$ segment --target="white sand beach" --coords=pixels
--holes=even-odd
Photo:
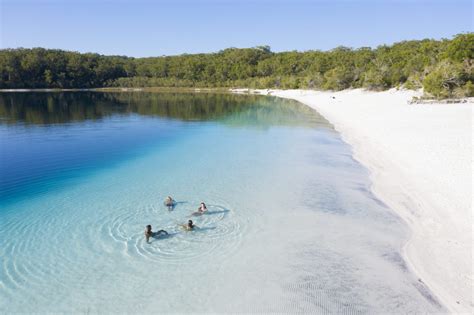
[[[410,99],[422,92],[390,90],[383,92],[371,92],[358,89],[337,92],[294,90],[257,90],[252,92],[297,100],[315,109],[329,120],[353,148],[354,157],[370,170],[373,193],[389,207],[398,213],[410,226],[413,234],[403,250],[405,258],[412,269],[418,276],[453,313],[473,313],[472,238],[473,234],[472,201],[472,98],[468,103],[446,104],[407,104]],[[238,93],[247,90],[233,90]]]

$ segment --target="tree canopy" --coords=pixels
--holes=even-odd
[[[0,49],[0,88],[87,88],[110,87],[237,87],[260,88],[299,88],[339,90],[360,87],[376,90],[382,90],[394,87],[416,88],[424,87],[426,92],[435,97],[452,97],[473,96],[474,66],[474,33],[458,34],[451,39],[402,41],[389,46],[385,44],[374,49],[366,47],[355,49],[341,46],[329,51],[296,51],[275,53],[267,46],[240,49],[230,48],[215,53],[201,54],[190,54],[145,58],[135,58],[120,56],[106,56],[97,54],[38,48],[28,49]]]

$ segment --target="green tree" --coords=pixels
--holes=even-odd
[[[428,74],[425,78],[423,82],[423,86],[426,92],[431,94],[436,97],[442,98],[451,97],[455,89],[461,87],[466,81],[466,76],[460,64],[455,63],[448,61],[444,61],[437,65],[435,69]]]

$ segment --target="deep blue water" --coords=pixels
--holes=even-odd
[[[2,140],[2,152],[0,156],[0,172],[2,176],[0,182],[1,199],[3,204],[27,197],[32,197],[50,190],[73,184],[75,180],[105,168],[111,167],[124,160],[131,159],[157,146],[164,146],[183,135],[179,128],[181,123],[177,121],[165,121],[159,118],[141,118],[134,113],[127,116],[121,115],[108,117],[94,122],[63,123],[55,125],[30,125],[22,123],[14,126],[8,125],[0,125],[0,136]]]

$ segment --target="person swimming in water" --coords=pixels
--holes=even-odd
[[[153,237],[158,236],[162,234],[168,235],[168,232],[164,230],[159,230],[158,232],[154,232],[152,231],[152,227],[151,225],[147,225],[145,231],[144,235],[145,233],[146,242],[149,243],[150,243],[149,241],[150,237]]]
[[[172,210],[173,206],[174,208],[175,202],[175,201],[171,196],[167,196],[167,197],[164,202],[165,206],[169,207],[168,208],[168,210]]]
[[[202,203],[200,205],[196,212],[193,212],[192,215],[197,216],[199,216],[207,212],[208,210],[204,202],[200,202]]]
[[[198,209],[199,212],[203,213],[207,211],[208,210],[204,202],[201,202],[200,207]]]
[[[192,231],[195,227],[196,229],[196,224],[195,226],[192,220],[188,220],[188,223],[186,224],[182,224],[181,227],[187,231]]]

